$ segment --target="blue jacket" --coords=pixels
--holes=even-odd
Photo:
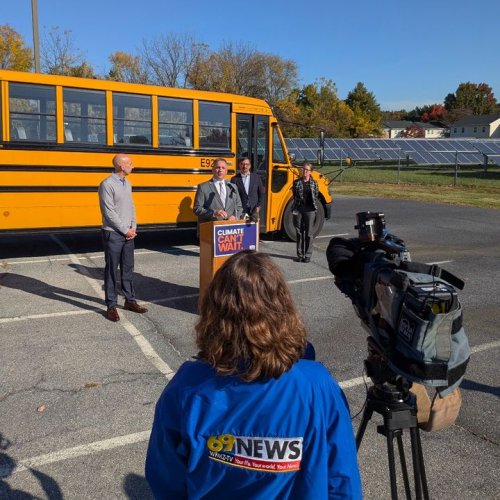
[[[166,388],[158,401],[146,459],[146,477],[156,499],[196,498],[233,499],[248,499],[267,498],[292,499],[361,498],[361,487],[353,431],[345,398],[340,388],[323,365],[315,361],[301,360],[278,379],[247,383],[236,377],[216,375],[214,369],[205,362],[193,361],[184,363]]]

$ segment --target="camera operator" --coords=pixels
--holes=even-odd
[[[282,274],[267,254],[244,251],[230,257],[217,272],[202,300],[199,320],[196,326],[197,344],[200,351],[197,360],[185,362],[165,389],[158,402],[146,460],[146,477],[156,498],[291,498],[295,499],[362,498],[353,432],[346,400],[340,388],[322,364],[303,358],[306,347],[306,333]]]

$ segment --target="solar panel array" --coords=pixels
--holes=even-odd
[[[336,162],[348,158],[366,161],[387,160],[404,162],[407,158],[417,164],[464,164],[484,164],[485,156],[493,163],[500,163],[500,140],[459,139],[337,139],[327,138],[325,142],[325,162]],[[319,145],[319,139],[307,138],[291,138],[286,141],[289,152],[294,153],[297,161],[315,161],[318,155]]]

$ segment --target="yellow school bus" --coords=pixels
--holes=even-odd
[[[261,212],[261,232],[281,230],[291,238],[295,237],[291,212],[292,183],[299,173],[288,153],[276,119],[266,101],[237,95],[69,77],[0,70],[0,232],[67,231],[96,228],[101,225],[97,189],[101,181],[112,172],[112,157],[119,152],[131,155],[135,168],[130,178],[140,229],[192,226],[196,220],[192,210],[197,185],[211,178],[211,167],[215,158],[222,157],[228,161],[230,174],[236,172],[238,158],[248,156],[256,173],[260,174],[266,188],[266,202]],[[315,234],[321,230],[325,218],[330,216],[331,199],[326,178],[314,171],[319,186],[321,201],[316,222]]]

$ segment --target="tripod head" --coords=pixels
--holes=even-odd
[[[416,407],[416,402],[415,397],[410,391],[412,386],[412,382],[406,378],[394,372],[390,367],[384,355],[384,351],[377,343],[373,337],[367,337],[368,351],[368,355],[364,362],[367,375],[370,377],[374,385],[370,392],[372,397],[390,406],[396,406],[402,403],[406,404],[412,407]]]

